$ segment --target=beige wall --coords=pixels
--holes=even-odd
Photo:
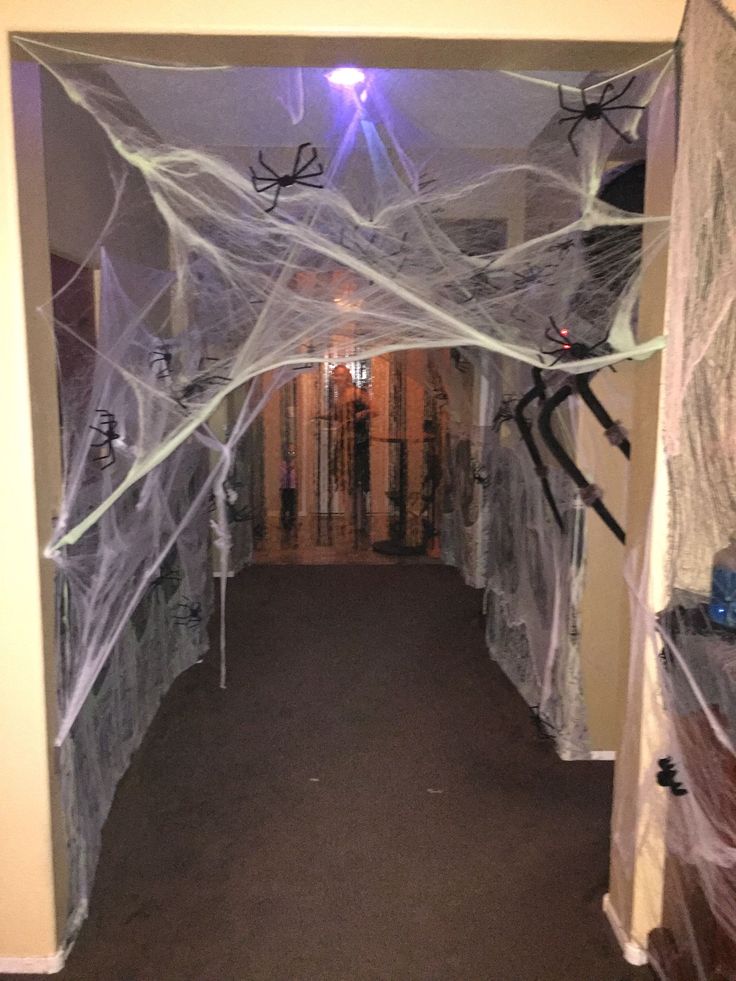
[[[32,65],[23,65],[16,78],[15,97],[19,111],[16,141],[24,172],[19,185],[19,209],[15,199],[7,51],[0,47],[0,76],[7,82],[0,90],[0,212],[3,216],[0,255],[4,364],[7,372],[0,397],[0,453],[7,466],[0,488],[0,513],[3,517],[2,568],[0,586],[0,855],[0,956],[50,955],[58,948],[60,921],[65,915],[66,888],[58,797],[51,746],[55,724],[53,670],[53,577],[51,564],[39,556],[42,543],[49,538],[60,482],[55,366],[51,332],[36,308],[50,297],[50,277],[42,163],[39,71]],[[20,277],[19,218],[24,227],[23,250],[25,285]]]
[[[660,747],[662,708],[657,677],[657,651],[635,614],[632,618],[630,670],[628,680],[625,726],[615,773],[610,899],[614,914],[628,937],[641,948],[646,947],[648,932],[660,922],[662,896],[664,851],[660,832],[664,824],[660,811],[667,805],[663,795],[651,795],[651,779],[645,779]],[[626,554],[629,575],[639,595],[651,610],[662,610],[665,600],[664,572],[667,547],[667,520],[668,508],[662,439],[660,374],[662,355],[657,355],[637,367],[631,430],[632,441]],[[645,209],[648,214],[669,213],[675,161],[675,97],[673,85],[659,93],[649,112],[649,147]],[[667,255],[664,249],[645,274],[640,307],[640,334],[642,341],[663,331],[667,277]]]
[[[0,590],[0,647],[3,684],[0,690],[0,799],[3,805],[0,820],[0,958],[51,954],[59,944],[58,920],[64,916],[63,850],[53,844],[59,816],[48,746],[53,720],[51,685],[53,605],[50,569],[39,557],[39,547],[48,538],[59,482],[53,354],[50,335],[39,323],[34,309],[49,297],[45,216],[37,94],[26,92],[17,147],[23,159],[23,257],[11,105],[9,50],[5,42],[0,47],[0,295],[4,336],[4,383],[0,390],[0,452],[12,465],[12,478],[0,483],[0,514],[14,518],[3,526],[3,581]],[[229,45],[229,51],[244,57],[318,64],[342,59],[377,64],[492,66],[539,68],[634,64],[674,39],[681,18],[682,0],[570,0],[562,6],[536,0],[492,5],[483,0],[452,6],[444,0],[381,0],[352,6],[336,0],[244,6],[241,0],[206,5],[196,0],[128,0],[123,4],[107,4],[94,0],[7,0],[0,8],[0,33],[60,32],[177,33],[184,24],[192,35],[300,35],[288,42]],[[179,38],[167,54],[181,59],[190,40]],[[128,53],[143,52],[146,42],[116,41]],[[448,38],[470,39],[468,43],[446,43]]]
[[[625,707],[628,670],[629,627],[629,590],[624,577],[625,548],[593,511],[589,510],[586,516],[585,543],[585,573],[580,608],[580,655],[583,690],[592,750],[597,751],[618,751]],[[603,502],[626,532],[628,524],[628,489],[630,466],[623,454],[609,444],[599,424],[580,400],[578,435],[578,458],[584,471],[604,492]],[[634,394],[641,364],[626,362],[613,372],[601,372],[592,383],[593,390],[615,420],[622,422],[627,430],[631,431]]]

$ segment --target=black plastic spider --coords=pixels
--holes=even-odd
[[[670,789],[671,793],[675,796],[683,796],[688,794],[688,790],[684,787],[682,783],[676,779],[677,769],[671,757],[667,756],[657,761],[660,768],[656,775],[656,779],[659,786]]]
[[[116,462],[114,446],[114,441],[121,438],[116,429],[117,425],[116,417],[107,410],[98,409],[100,426],[90,425],[89,428],[101,435],[103,439],[99,442],[90,444],[94,448],[101,448],[101,454],[92,458],[96,462],[108,461],[101,466],[102,471]]]
[[[189,401],[196,396],[203,394],[210,388],[215,385],[228,383],[231,379],[227,376],[217,375],[203,375],[194,379],[181,388],[174,396],[175,401],[187,412],[189,408]]]
[[[604,87],[597,101],[588,102],[585,89],[581,86],[580,93],[583,108],[570,107],[564,103],[562,85],[558,86],[559,103],[561,108],[572,114],[558,120],[559,124],[569,121],[575,121],[566,136],[576,156],[580,156],[572,135],[583,120],[597,121],[602,120],[622,139],[627,143],[631,143],[632,139],[623,132],[607,117],[610,112],[618,110],[646,110],[645,106],[622,104],[624,105],[612,105],[623,97],[635,80],[636,76],[632,76],[621,91],[617,93],[612,82],[608,82]]]
[[[289,174],[279,175],[263,160],[263,151],[259,151],[258,158],[260,165],[269,173],[265,176],[257,175],[253,167],[249,167],[254,190],[258,193],[265,193],[275,188],[275,195],[271,206],[266,209],[266,213],[273,211],[277,204],[281,189],[297,184],[313,188],[323,188],[324,184],[310,183],[310,179],[321,176],[324,172],[323,165],[319,162],[316,148],[312,147],[312,153],[308,160],[302,162],[302,157],[304,150],[312,144],[307,142],[300,145],[297,149],[293,167]],[[316,165],[315,171],[308,171],[312,165]]]
[[[588,345],[582,342],[573,341],[570,336],[569,328],[565,327],[559,328],[552,316],[549,316],[551,328],[555,333],[551,335],[549,327],[545,331],[545,338],[558,346],[553,350],[540,350],[543,355],[557,355],[550,365],[554,365],[563,360],[581,360],[598,356],[607,352],[608,348],[607,342],[603,341],[593,345]]]
[[[165,344],[151,352],[149,359],[149,365],[151,370],[155,371],[155,377],[160,380],[171,376],[171,372],[170,367],[173,355],[169,347]]]
[[[174,623],[191,628],[198,627],[202,620],[201,602],[193,602],[186,597],[184,597],[182,602],[178,603],[176,607],[176,612],[174,616]]]
[[[492,422],[492,431],[498,433],[502,424],[509,421],[513,421],[515,417],[514,409],[515,405],[518,400],[518,396],[514,395],[504,395],[500,403]]]

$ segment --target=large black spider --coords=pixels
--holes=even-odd
[[[593,345],[589,345],[579,341],[573,341],[568,327],[558,327],[554,318],[549,316],[550,324],[554,334],[550,333],[549,326],[545,331],[545,338],[558,346],[552,350],[541,350],[542,355],[557,355],[550,366],[554,365],[561,361],[576,360],[581,360],[598,356],[607,352],[609,346],[605,340]]]
[[[114,464],[116,460],[114,446],[114,441],[120,439],[120,434],[116,431],[117,423],[116,417],[109,410],[98,409],[100,426],[90,425],[89,428],[104,437],[100,442],[90,444],[94,448],[101,448],[100,454],[92,458],[96,462],[107,461],[100,467],[101,471]]]
[[[259,163],[269,173],[263,176],[257,175],[253,167],[249,167],[254,190],[258,193],[265,193],[275,188],[275,195],[271,206],[266,209],[266,213],[273,211],[277,204],[281,189],[297,184],[313,188],[323,188],[324,184],[311,183],[310,179],[321,176],[324,172],[323,165],[319,162],[316,148],[312,147],[311,156],[305,161],[301,161],[304,150],[312,144],[307,142],[300,145],[297,149],[292,171],[284,175],[280,175],[269,166],[263,159],[263,150],[259,151],[258,156]],[[308,170],[313,164],[317,168],[313,171]]]
[[[176,612],[174,616],[174,623],[191,628],[198,627],[202,620],[202,615],[201,602],[193,602],[186,597],[184,597],[182,602],[178,603],[176,607]]]
[[[645,106],[623,104],[619,105],[612,105],[623,97],[635,80],[636,76],[632,76],[620,92],[616,92],[612,82],[608,82],[604,87],[598,100],[588,102],[585,88],[580,87],[580,93],[582,108],[577,108],[566,105],[563,99],[563,88],[559,84],[558,91],[560,108],[572,114],[560,119],[559,124],[569,121],[575,121],[566,136],[576,156],[580,156],[572,135],[583,120],[595,121],[602,120],[622,139],[627,143],[631,143],[632,139],[616,126],[607,115],[611,112],[618,110],[646,110]]]

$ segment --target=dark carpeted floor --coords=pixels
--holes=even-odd
[[[89,918],[60,978],[64,981],[458,981],[621,981],[652,976],[624,964],[600,909],[607,878],[611,764],[559,762],[550,744],[539,742],[524,704],[488,657],[478,619],[479,594],[464,587],[455,570],[433,566],[368,567],[263,566],[246,570],[231,586],[229,688],[219,691],[215,662],[196,666],[176,682],[120,789],[108,824]]]

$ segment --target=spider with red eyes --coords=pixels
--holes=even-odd
[[[593,345],[571,339],[569,327],[558,327],[554,318],[549,316],[551,327],[545,330],[545,339],[558,346],[552,350],[541,350],[542,354],[550,356],[557,355],[548,367],[555,365],[561,361],[583,360],[601,355],[609,352],[610,348],[605,340]],[[549,331],[554,330],[554,334]]]

